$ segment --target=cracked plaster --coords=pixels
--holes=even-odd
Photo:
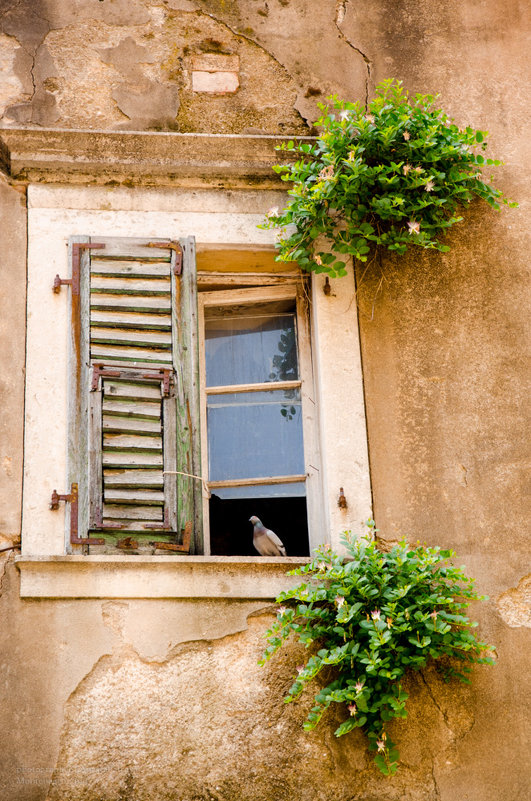
[[[293,107],[297,94],[296,85],[284,67],[261,46],[242,33],[233,31],[229,25],[199,11],[182,10],[183,4],[144,3],[143,13],[140,4],[135,4],[130,14],[120,13],[120,4],[115,5],[112,15],[100,6],[91,14],[58,14],[62,3],[40,2],[32,9],[30,30],[25,32],[22,20],[23,0],[17,12],[0,14],[0,20],[9,36],[15,37],[9,48],[16,49],[20,40],[25,59],[19,58],[12,70],[12,83],[5,97],[3,126],[24,125],[137,130],[153,129],[225,133],[246,132],[304,133],[307,127]],[[241,84],[230,99],[213,94],[207,98],[192,91],[190,56],[196,53],[219,52],[238,54],[241,65]]]
[[[496,603],[497,608],[502,618],[507,625],[511,627],[531,627],[531,573],[521,579],[517,586],[506,591],[499,596]]]
[[[406,761],[398,777],[389,786],[370,763],[363,736],[357,733],[337,741],[331,734],[334,721],[329,719],[320,732],[304,733],[301,724],[312,696],[308,692],[299,703],[285,706],[280,698],[291,682],[295,662],[301,658],[298,648],[277,655],[264,669],[256,665],[264,646],[263,634],[271,618],[258,610],[247,617],[246,630],[209,640],[181,643],[168,650],[164,657],[146,659],[131,640],[133,611],[128,603],[110,602],[102,605],[103,623],[113,634],[112,654],[103,655],[73,691],[66,704],[58,758],[46,801],[105,801],[118,798],[126,785],[134,788],[134,801],[147,801],[153,797],[193,801],[214,798],[223,801],[269,801],[273,798],[295,798],[305,801],[350,801],[355,793],[385,801],[403,799],[405,788],[411,801],[434,801],[438,798],[431,755],[434,750],[447,757],[455,751],[455,743],[474,725],[458,687],[449,695],[434,672],[427,671],[421,680],[411,679],[413,730],[400,724],[399,738]],[[305,771],[293,771],[293,764],[305,764]]]

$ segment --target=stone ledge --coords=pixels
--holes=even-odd
[[[278,188],[286,186],[271,167],[280,161],[294,160],[295,155],[277,153],[274,147],[295,138],[287,136],[204,134],[161,132],[94,131],[67,129],[1,128],[0,133],[0,153],[6,150],[4,161],[12,179],[25,182],[70,183],[87,185],[166,186],[233,188]],[[298,140],[315,141],[313,137],[297,137]]]
[[[280,592],[298,583],[299,578],[286,576],[286,571],[307,563],[310,559],[302,557],[273,558],[257,557],[186,556],[96,556],[69,555],[65,556],[20,556],[15,561],[21,575],[20,595],[24,598],[219,598],[274,600]]]

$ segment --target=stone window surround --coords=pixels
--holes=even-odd
[[[45,415],[38,424],[37,406],[44,410],[62,405],[62,385],[66,376],[65,298],[51,294],[50,279],[68,269],[64,255],[66,238],[75,234],[168,236],[194,234],[200,246],[209,243],[253,249],[273,246],[273,233],[255,228],[266,210],[286,197],[266,178],[259,189],[229,187],[213,191],[195,175],[193,189],[160,187],[145,189],[29,185],[28,190],[28,319],[23,550],[17,562],[21,575],[22,597],[89,598],[99,597],[146,598],[220,597],[272,599],[293,580],[285,577],[286,568],[308,561],[300,558],[268,559],[261,557],[164,556],[138,557],[64,555],[64,512],[45,512],[52,488],[62,491],[60,473],[65,461],[64,420],[60,409],[54,418],[49,449],[38,443]],[[371,502],[362,379],[353,277],[331,281],[332,293],[323,295],[323,276],[312,277],[312,312],[313,344],[319,396],[324,511],[331,542],[337,547],[339,533],[347,528],[358,532],[371,512]],[[42,361],[47,345],[54,354],[54,380],[45,381],[37,405],[31,403],[36,398],[35,369]],[[48,305],[47,291],[57,304],[49,336],[42,338],[42,327],[33,315]],[[349,505],[346,511],[337,506],[338,487],[343,486]],[[51,177],[50,167],[44,158],[37,167]],[[240,171],[249,172],[248,154]],[[65,160],[67,173],[75,161]],[[38,461],[46,451],[45,466]],[[225,137],[237,140],[253,137]],[[33,480],[40,474],[40,486]],[[39,152],[32,160],[38,164]]]

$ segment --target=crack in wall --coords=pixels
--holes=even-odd
[[[440,801],[441,797],[435,773],[435,764],[433,759],[432,762],[431,769],[431,773],[435,794],[435,796],[438,801]]]
[[[371,75],[371,71],[372,63],[368,56],[349,39],[342,30],[341,26],[346,16],[349,0],[336,0],[335,16],[334,23],[342,40],[352,49],[362,57],[365,63],[367,75],[365,81],[365,100],[364,102],[366,110],[368,108],[369,96],[369,87]]]
[[[419,671],[419,674],[423,682],[434,705],[437,709],[441,715],[447,727],[452,735],[454,735],[453,729],[450,725],[447,714],[445,712],[441,707],[434,696],[430,686],[425,677],[422,671]]]
[[[4,589],[3,585],[8,569],[8,565],[12,562],[14,558],[12,554],[8,554],[8,555],[2,559],[0,556],[0,597],[2,596]]]

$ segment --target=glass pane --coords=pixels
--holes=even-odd
[[[305,483],[301,482],[290,483],[236,487],[216,488],[212,489],[212,494],[223,500],[232,499],[246,499],[279,498],[305,497],[306,493]]]
[[[295,313],[249,313],[247,315],[210,318],[205,321],[206,386],[223,386],[235,384],[260,383],[298,379],[298,367],[295,318]]]
[[[304,474],[304,461],[300,391],[295,389],[209,395],[207,405],[208,444],[209,454],[209,477],[211,481],[286,475]]]

